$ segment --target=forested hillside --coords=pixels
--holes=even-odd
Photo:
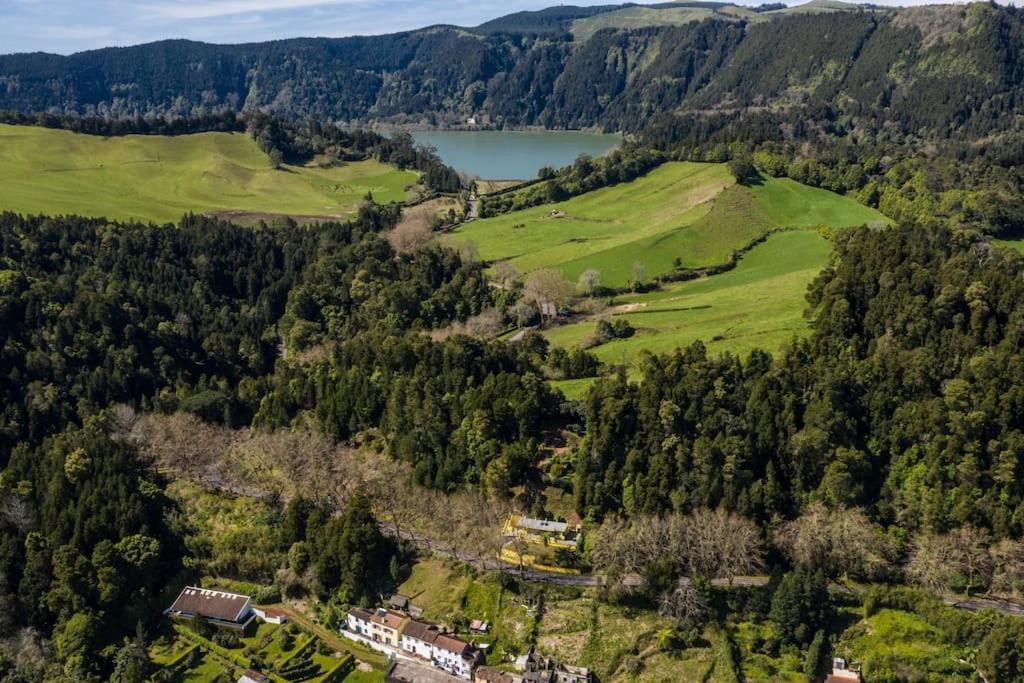
[[[442,26],[394,35],[332,39],[300,39],[231,46],[174,41],[69,55],[25,54],[0,57],[0,108],[112,116],[191,116],[210,111],[262,109],[289,117],[358,121],[381,120],[439,125],[461,123],[470,115],[499,126],[597,127],[637,131],[656,116],[678,110],[691,111],[784,108],[801,113],[793,118],[816,124],[827,120],[852,130],[973,139],[1014,128],[1021,73],[1022,14],[1016,8],[977,3],[969,6],[933,6],[886,12],[778,13],[758,22],[712,19],[665,26],[605,29],[577,42],[569,31],[572,21],[609,8],[562,8],[508,16],[469,30]]]

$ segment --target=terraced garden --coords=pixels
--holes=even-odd
[[[277,625],[259,622],[257,626],[248,628],[244,634],[239,634],[235,644],[227,646],[198,634],[187,625],[179,624],[169,625],[162,634],[150,647],[150,661],[174,681],[212,681],[227,677],[235,681],[246,668],[259,670],[277,683],[288,681],[310,681],[314,683],[336,683],[343,680],[353,669],[354,660],[351,655],[334,652],[316,636],[292,624]]]
[[[405,200],[419,175],[374,161],[359,161],[328,168],[286,165],[277,170],[249,136],[241,133],[205,133],[172,137],[135,135],[109,138],[41,128],[0,124],[0,209],[22,213],[73,214],[124,220],[176,221],[185,213],[229,212],[249,221],[266,214],[343,217],[354,212],[368,192],[379,202]]]

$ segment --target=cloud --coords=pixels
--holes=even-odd
[[[226,0],[217,2],[201,2],[203,1],[162,3],[152,7],[158,15],[175,20],[189,20],[210,19],[234,15],[261,12],[297,10],[331,5],[336,6],[373,2],[373,0]]]

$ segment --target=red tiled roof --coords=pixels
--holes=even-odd
[[[414,620],[410,620],[403,630],[402,635],[406,637],[411,638],[428,643],[434,643],[440,633],[435,625]]]
[[[376,613],[372,616],[372,621],[391,629],[399,629],[407,617],[405,615],[388,610],[378,609]]]
[[[471,649],[470,645],[464,641],[455,637],[447,635],[439,634],[434,643],[435,647],[463,656],[467,655]]]

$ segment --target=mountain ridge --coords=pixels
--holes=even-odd
[[[297,38],[228,45],[179,40],[89,51],[66,56],[32,53],[0,56],[0,109],[109,117],[184,116],[223,111],[261,110],[291,118],[441,127],[464,125],[469,118],[490,127],[598,128],[634,132],[659,117],[681,112],[831,108],[853,128],[898,122],[902,133],[943,138],[960,129],[973,139],[1018,126],[1012,115],[1024,75],[1019,65],[1024,23],[1018,10],[979,3],[964,6],[940,5],[880,12],[856,4],[849,12],[768,11],[764,20],[710,18],[673,25],[601,28],[580,41],[569,32],[575,21],[609,17],[633,4],[589,8],[563,7],[510,15],[470,28],[437,25],[395,34],[338,38]],[[659,7],[704,7],[710,3],[668,3]],[[911,106],[923,97],[930,100],[928,107]]]

